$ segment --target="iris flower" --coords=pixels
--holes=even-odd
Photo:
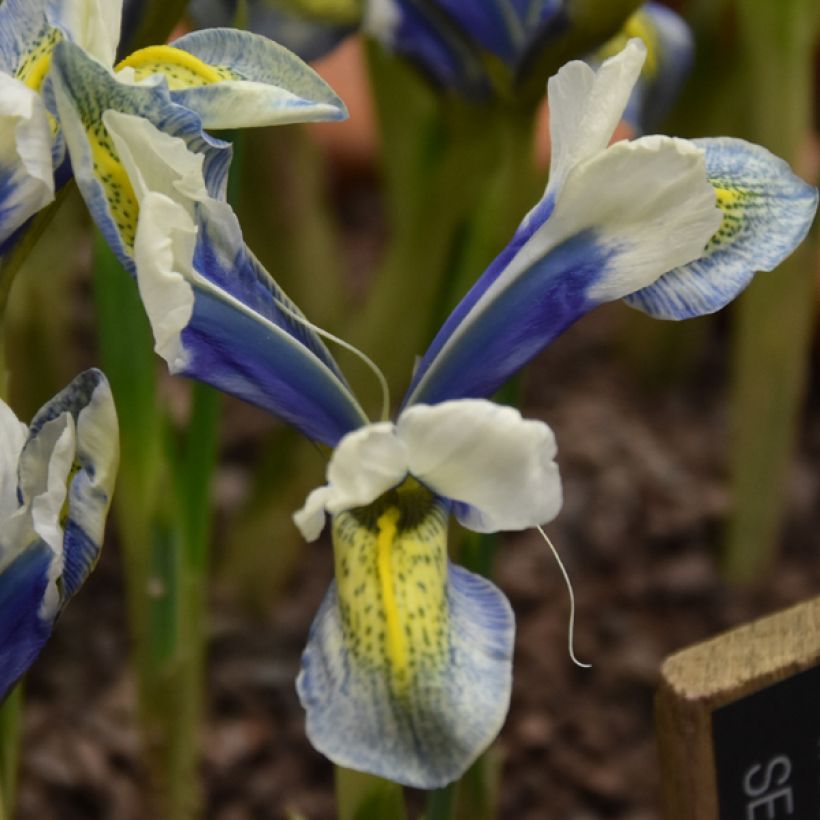
[[[514,620],[508,601],[494,585],[448,561],[446,531],[451,516],[473,531],[519,530],[546,524],[559,512],[562,500],[554,437],[548,426],[486,399],[573,321],[598,305],[621,298],[655,316],[678,319],[713,312],[746,286],[756,268],[771,269],[804,237],[816,208],[818,194],[764,149],[735,139],[689,141],[656,135],[607,146],[644,64],[645,47],[635,39],[596,71],[580,61],[567,64],[550,81],[552,160],[549,186],[504,250],[455,309],[420,360],[395,420],[369,421],[321,336],[249,252],[232,209],[209,187],[208,170],[221,149],[207,144],[196,152],[150,119],[100,103],[104,125],[130,181],[140,212],[133,248],[139,290],[154,332],[156,349],[173,372],[204,381],[266,409],[332,450],[325,483],[311,493],[294,520],[308,541],[318,537],[330,515],[336,574],[312,627],[297,683],[311,742],[334,762],[416,787],[431,789],[457,779],[497,734],[507,713],[511,685]],[[68,65],[58,82],[72,83]]]
[[[0,401],[0,702],[37,657],[51,633],[56,618],[93,569],[99,555],[118,464],[118,436],[117,419],[108,383],[101,372],[89,369],[41,408],[27,429],[4,402]]]
[[[627,118],[654,127],[688,71],[692,48],[688,27],[676,13],[656,2],[646,2],[635,12],[635,0],[608,0],[583,4],[568,0],[483,0],[477,3],[460,0],[285,0],[276,4],[265,0],[247,0],[248,27],[284,44],[308,61],[328,53],[357,28],[380,42],[386,49],[412,62],[436,87],[479,102],[495,96],[519,98],[524,84],[540,99],[547,74],[569,57],[590,54],[590,61],[599,61],[601,47],[605,58],[621,50],[631,36],[643,38],[649,50],[643,80],[636,88],[634,103],[626,111]],[[227,25],[236,13],[236,0],[191,0],[188,12],[199,25]],[[639,116],[646,110],[651,116],[647,123]],[[605,44],[605,40],[620,28],[620,32]]]
[[[82,54],[93,65],[82,79],[83,83],[95,82],[102,73],[115,75],[125,97],[132,89],[145,117],[151,90],[171,98],[179,107],[173,119],[186,119],[189,129],[198,126],[200,140],[210,140],[201,129],[245,127],[344,117],[344,108],[326,85],[292,53],[261,36],[226,28],[189,33],[169,45],[150,46],[131,53],[112,70],[120,34],[122,0],[4,0],[0,9],[0,130],[5,135],[0,144],[0,255],[6,251],[29,218],[53,199],[54,191],[71,176],[63,139],[65,125],[48,83],[53,62],[77,62]],[[80,124],[73,120],[70,127],[83,129],[88,149],[71,157],[76,173],[78,164],[89,163],[96,173],[102,191],[93,204],[99,215],[101,197],[106,198],[120,225],[106,236],[125,262],[129,259],[136,213],[130,191],[109,145],[97,113],[78,105]],[[77,90],[79,100],[87,99],[88,87]]]

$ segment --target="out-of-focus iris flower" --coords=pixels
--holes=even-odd
[[[101,112],[82,107],[91,83],[104,74],[116,77],[122,98],[131,94],[142,115],[148,116],[153,92],[174,101],[180,109],[171,116],[175,123],[185,119],[188,130],[198,130],[199,140],[210,140],[201,129],[255,126],[344,117],[344,108],[327,86],[286,49],[260,36],[229,29],[206,30],[187,35],[168,45],[151,46],[134,52],[112,69],[119,38],[122,0],[5,0],[0,7],[0,118],[3,138],[0,142],[0,256],[6,251],[25,222],[54,198],[54,191],[71,175],[62,140],[67,126],[61,120],[66,105],[54,97],[50,81],[53,65],[85,59],[90,65],[76,90],[76,109],[69,127],[83,132],[88,150],[72,152],[72,164],[82,172],[92,169],[101,189],[92,204],[95,217],[100,216],[100,197],[105,198],[118,223],[106,236],[124,260],[129,258],[136,216],[135,204],[99,118]]]
[[[540,98],[547,72],[570,58],[592,53],[591,60],[600,60],[620,50],[631,36],[642,37],[650,50],[644,81],[636,87],[635,104],[627,109],[627,117],[646,108],[651,112],[670,101],[687,71],[692,47],[686,24],[674,12],[652,1],[636,12],[637,0],[605,0],[599,3],[580,3],[573,0],[484,0],[475,3],[462,0],[247,0],[249,28],[280,41],[308,60],[325,54],[357,27],[414,64],[438,87],[478,101],[494,96],[517,97],[524,83]],[[192,0],[188,12],[199,25],[226,25],[236,10],[236,0]],[[642,121],[646,127],[655,127],[657,116]],[[623,25],[621,31],[604,46],[604,42]],[[605,52],[594,52],[600,46]]]
[[[31,665],[50,636],[56,618],[93,569],[99,555],[118,464],[118,438],[117,419],[108,383],[100,371],[90,370],[82,374],[37,412],[29,428],[18,420],[8,406],[0,400],[0,701]]]
[[[691,31],[683,19],[670,9],[656,2],[647,2],[627,20],[620,32],[587,60],[593,66],[621,51],[630,38],[636,37],[642,40],[647,48],[647,57],[640,77],[634,88],[624,113],[624,119],[638,133],[651,132],[658,128],[677,97],[691,68],[694,54],[694,41]]]
[[[514,624],[509,604],[495,585],[448,562],[446,537],[449,515],[479,533],[530,528],[552,520],[562,503],[553,435],[547,426],[485,399],[572,322],[599,304],[622,298],[655,316],[681,318],[712,312],[737,295],[758,268],[771,268],[803,238],[817,206],[816,191],[795,177],[784,163],[759,147],[732,138],[691,142],[657,135],[607,146],[641,71],[646,49],[635,39],[596,71],[580,61],[567,64],[550,82],[552,161],[549,186],[509,243],[451,315],[418,365],[395,422],[369,421],[317,332],[247,249],[230,206],[212,193],[207,171],[220,149],[207,144],[195,153],[181,140],[134,113],[108,110],[101,116],[141,208],[133,247],[137,279],[159,352],[173,372],[202,380],[267,409],[333,450],[325,484],[312,492],[294,519],[307,539],[316,539],[331,514],[336,576],[314,621],[297,683],[312,744],[335,762],[417,787],[434,788],[458,778],[498,733],[508,709]],[[70,82],[71,65],[65,64],[61,81]]]

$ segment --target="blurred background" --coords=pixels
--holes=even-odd
[[[494,579],[511,600],[518,621],[512,710],[481,778],[482,798],[459,809],[467,817],[649,820],[660,816],[659,775],[652,723],[652,698],[664,656],[725,629],[816,595],[820,584],[820,395],[816,326],[820,262],[816,231],[782,271],[761,275],[740,302],[716,316],[677,324],[655,322],[621,304],[604,307],[569,330],[527,368],[513,394],[525,416],[544,420],[556,431],[566,502],[549,531],[566,564],[577,595],[576,652],[592,669],[575,668],[566,651],[568,599],[560,574],[537,532],[505,536],[491,546]],[[508,109],[484,104],[455,121],[454,109],[416,70],[354,33],[313,64],[348,104],[347,123],[282,127],[236,134],[231,193],[249,246],[313,321],[355,341],[383,367],[399,395],[449,300],[459,297],[503,244],[544,185],[549,153],[546,109],[538,107],[534,140],[488,144],[475,160],[480,173],[499,180],[491,211],[466,218],[458,197],[440,193],[467,186],[452,165],[429,190],[421,182],[439,173],[396,159],[401,150],[418,150],[397,137],[413,116],[423,120],[426,157],[464,155],[475,128]],[[165,439],[204,464],[200,540],[210,546],[199,560],[202,607],[191,637],[181,628],[165,684],[187,663],[204,664],[203,688],[177,689],[176,716],[192,694],[193,771],[200,815],[215,820],[336,817],[333,766],[308,744],[294,684],[309,625],[333,573],[330,541],[303,544],[289,517],[324,474],[323,458],[264,412],[224,396],[207,398],[213,421],[208,439],[192,437],[202,399],[150,358],[149,413],[161,412]],[[166,816],[149,798],[155,774],[143,748],[161,748],[169,713],[150,713],[150,689],[138,646],[140,614],[168,595],[167,578],[155,565],[140,569],[140,593],[129,590],[129,567],[141,545],[128,544],[127,522],[147,497],[138,480],[124,475],[118,493],[131,512],[114,513],[100,566],[59,622],[53,638],[27,678],[17,798],[19,820],[122,820]],[[669,4],[689,22],[695,43],[692,70],[656,130],[686,137],[725,134],[751,138],[786,157],[806,180],[818,179],[818,15],[811,2],[683,0]],[[8,319],[11,405],[25,419],[83,367],[110,362],[110,351],[145,339],[144,325],[100,319],[107,290],[93,283],[105,261],[79,196],[72,189],[14,283]],[[444,261],[461,271],[441,289],[406,290],[393,306],[367,310],[392,259],[407,281]],[[375,396],[368,372],[339,354],[357,391]],[[178,30],[209,22],[194,8],[182,10]],[[530,170],[512,197],[503,186],[522,179],[521,164]],[[421,810],[423,795],[408,795],[412,812]],[[453,533],[454,551],[474,548]],[[626,121],[617,136],[635,134],[636,125]],[[406,109],[398,115],[389,105],[398,95]],[[394,338],[406,325],[410,342]],[[195,816],[191,805],[173,816]],[[517,175],[500,176],[506,162]]]

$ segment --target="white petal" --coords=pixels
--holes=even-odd
[[[415,405],[403,412],[397,423],[397,434],[406,446],[410,473],[438,494],[456,502],[455,514],[464,526],[482,532],[523,529],[545,523],[556,516],[562,504],[562,493],[558,468],[554,461],[556,447],[552,430],[543,422],[523,419],[517,410],[483,400],[466,399],[445,402],[437,405]]]
[[[39,94],[20,81],[0,72],[0,192],[0,212],[2,216],[0,227],[0,243],[6,239],[31,216],[50,202],[54,196],[52,157],[52,138],[45,107]]]
[[[192,214],[193,202],[205,200],[208,196],[203,173],[203,155],[190,151],[183,139],[165,134],[144,117],[108,110],[103,115],[103,123],[114,141],[121,162],[126,171],[139,201],[150,191],[161,193],[178,203],[185,205],[188,212]]]
[[[721,214],[716,205],[715,194],[706,177],[703,152],[690,141],[653,136],[615,144],[594,158],[576,167],[570,174],[552,215],[530,242],[528,252],[541,256],[543,245],[555,247],[564,240],[589,229],[606,262],[605,270],[590,286],[587,297],[598,302],[610,301],[627,295],[653,282],[665,272],[701,256],[706,244],[720,226]]]
[[[318,538],[325,524],[326,505],[331,494],[330,487],[322,486],[313,490],[308,496],[302,508],[293,514],[293,519],[306,541],[311,542]]]
[[[368,504],[380,497],[383,493],[399,484],[405,478],[408,468],[408,455],[403,444],[396,435],[395,426],[389,422],[380,422],[365,426],[349,434],[343,438],[333,453],[327,469],[327,479],[331,492],[326,506],[329,512],[334,513]]]
[[[27,426],[18,420],[13,411],[0,399],[0,528],[11,514],[18,508],[19,504],[16,494],[17,486],[17,469],[19,457],[27,434]]]
[[[48,16],[69,35],[69,39],[77,44],[107,67],[113,65],[120,36],[122,9],[122,0],[52,0]]]
[[[179,336],[190,321],[194,305],[194,292],[187,278],[193,275],[192,266],[197,230],[193,220],[183,207],[162,194],[150,192],[142,201],[134,248],[134,253],[139,291],[155,336],[155,350],[168,364],[172,373],[185,369],[188,355]]]
[[[548,82],[551,142],[551,167],[547,192],[557,195],[573,167],[603,151],[608,144],[623,114],[646,57],[646,47],[640,39],[632,39],[621,52],[603,63],[596,72],[583,62],[573,61],[564,66]]]

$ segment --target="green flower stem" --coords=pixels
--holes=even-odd
[[[199,815],[198,755],[203,676],[205,590],[210,513],[208,494],[215,454],[218,402],[212,390],[198,386],[192,390],[190,419],[186,434],[177,440],[173,437],[167,411],[158,403],[153,338],[133,281],[125,273],[99,236],[95,247],[95,289],[103,363],[112,386],[120,422],[122,460],[113,511],[124,552],[129,617],[137,676],[141,725],[149,770],[154,782],[155,814],[171,820],[188,820]]]
[[[337,766],[335,772],[337,807],[339,820],[406,820],[406,811],[402,787],[384,779],[371,775]]]
[[[786,497],[786,477],[795,441],[797,420],[803,396],[814,309],[813,286],[815,271],[811,239],[774,273],[759,275],[741,300],[735,317],[736,343],[734,366],[732,483],[736,505],[728,530],[724,568],[727,577],[738,584],[760,580],[774,556]],[[820,15],[814,0],[745,0],[737,4],[748,85],[747,101],[750,118],[750,137],[791,162],[796,161],[811,124],[811,77],[813,50]]]
[[[0,708],[0,820],[11,820],[14,814],[15,798],[18,769],[19,748],[22,726],[23,685],[19,682],[11,691]]]
[[[424,816],[424,820],[451,820],[455,817],[456,801],[458,788],[458,784],[451,784],[443,788],[435,790],[430,792],[427,799]]]

